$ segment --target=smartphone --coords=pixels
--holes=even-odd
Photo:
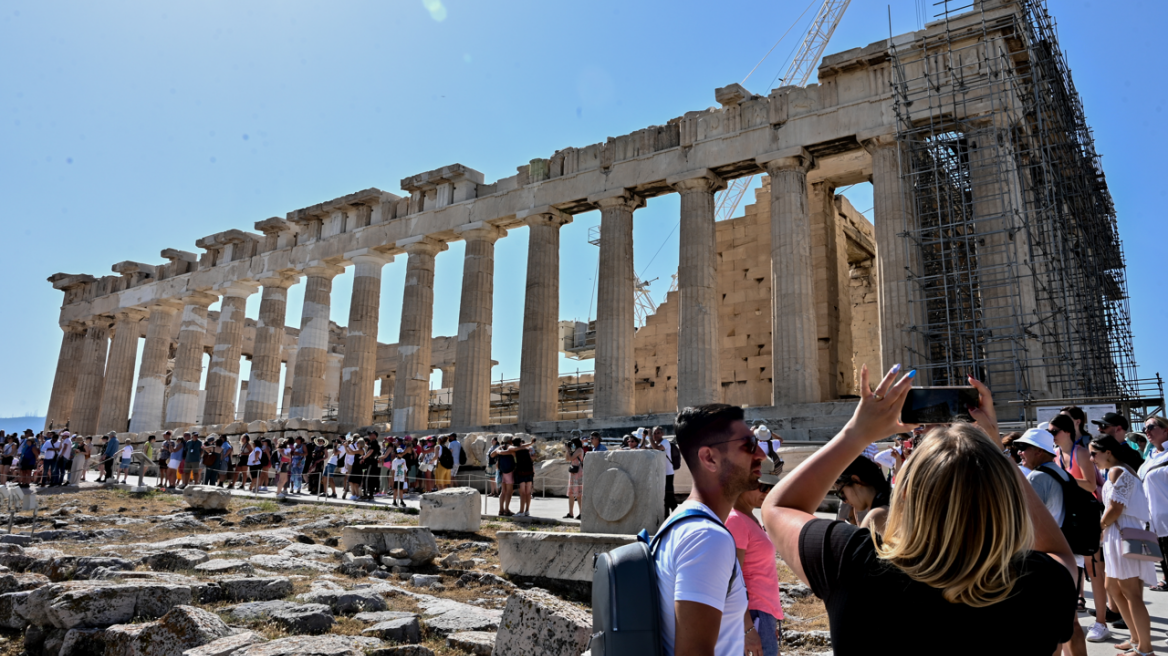
[[[953,387],[915,387],[910,389],[901,412],[901,422],[907,424],[944,424],[958,422],[972,422],[973,419],[968,410],[969,406],[977,407],[979,403],[979,394],[973,386],[955,386]]]

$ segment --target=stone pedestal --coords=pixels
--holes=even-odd
[[[481,525],[481,495],[477,490],[467,487],[459,487],[423,494],[420,503],[419,524],[435,531],[477,532]]]
[[[46,418],[46,430],[51,423],[55,427],[63,427],[70,419],[73,409],[85,341],[84,326],[75,322],[62,327],[64,331]]]
[[[634,356],[635,313],[634,293],[636,280],[633,256],[633,211],[644,204],[644,200],[627,192],[622,191],[614,195],[592,199],[601,209],[600,251],[597,296],[595,379],[595,391],[593,405],[593,418],[635,415]]]
[[[259,282],[263,287],[258,319],[256,323],[255,343],[251,364],[251,371],[247,386],[247,395],[243,410],[243,422],[277,419],[277,406],[282,396],[280,381],[283,343],[284,339],[288,288],[298,280],[298,274],[284,273],[279,275],[262,278]]]
[[[584,465],[584,499],[581,505],[581,533],[594,533],[634,535],[644,529],[654,534],[664,519],[665,462],[659,452],[650,450],[614,451],[587,453]]]
[[[457,232],[466,240],[456,353],[456,366],[452,399],[451,427],[459,428],[480,427],[488,424],[490,401],[491,348],[493,304],[494,246],[498,239],[506,235],[506,231],[488,224],[474,223],[458,228]]]
[[[811,157],[805,152],[765,162],[771,181],[772,286],[773,400],[774,405],[817,402],[821,400],[818,370],[818,348],[811,248],[811,235],[806,174],[813,164]]]
[[[323,414],[325,391],[324,383],[328,345],[332,280],[344,270],[339,266],[321,263],[314,263],[303,270],[307,277],[302,314],[295,373],[289,418],[320,419]]]
[[[404,549],[414,566],[428,563],[439,554],[437,543],[429,527],[394,526],[384,525],[351,525],[343,528],[340,542],[342,551],[352,551],[357,545],[363,545],[372,549],[379,554],[386,554],[395,549]]]
[[[163,412],[165,399],[167,367],[170,354],[174,321],[181,308],[170,302],[151,305],[136,388],[133,409],[129,431],[137,433],[159,430],[163,425]]]
[[[171,429],[182,428],[196,424],[199,410],[200,384],[202,373],[205,334],[207,325],[207,308],[218,298],[210,294],[198,293],[183,298],[183,310],[174,367],[165,408],[166,427]]]
[[[432,332],[434,263],[436,254],[447,249],[447,244],[427,237],[418,237],[397,242],[397,246],[408,254],[398,345],[399,358],[394,395],[392,426],[393,431],[424,431],[428,426],[429,384],[431,365],[431,344]]]
[[[635,541],[636,536],[599,534],[526,531],[498,531],[497,536],[500,565],[506,575],[570,581],[591,582],[593,573],[594,554],[607,552]]]
[[[134,368],[140,331],[139,324],[148,314],[143,310],[137,309],[126,309],[118,312],[115,316],[115,327],[104,379],[102,400],[97,433],[104,434],[110,431],[125,432],[128,427],[131,397],[134,383]]]
[[[500,621],[493,652],[494,656],[575,656],[588,650],[591,635],[592,621],[591,614],[579,606],[562,600],[546,592],[519,590],[510,596]]]
[[[669,181],[681,194],[680,245],[678,279],[679,302],[677,408],[721,402],[720,359],[721,338],[718,325],[719,297],[717,286],[717,243],[715,227],[714,192],[726,185],[712,172],[705,170],[694,177]]]
[[[376,376],[377,340],[379,321],[381,284],[383,267],[393,260],[392,256],[376,251],[367,250],[346,256],[354,263],[355,270],[340,385],[338,417],[339,429],[344,433],[372,423],[374,383]]]
[[[103,391],[110,319],[99,318],[86,323],[86,331],[76,395],[70,423],[70,427],[73,432],[84,435],[94,435],[97,429]]]
[[[518,414],[518,423],[522,426],[530,422],[558,420],[558,378],[559,332],[560,228],[572,220],[572,216],[549,207],[524,217],[529,228],[529,239],[521,357],[521,366]]]
[[[223,295],[217,327],[217,332],[206,380],[206,397],[202,419],[202,423],[209,425],[227,424],[235,421],[235,404],[238,393],[238,381],[247,298],[257,290],[256,283],[240,281],[232,283],[220,290]]]

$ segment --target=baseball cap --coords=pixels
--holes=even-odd
[[[1053,435],[1049,431],[1039,428],[1034,428],[1028,430],[1019,438],[1014,441],[1014,445],[1021,444],[1027,444],[1038,448],[1052,455],[1056,454]]]
[[[1115,426],[1123,428],[1125,430],[1130,430],[1130,424],[1126,417],[1114,412],[1109,412],[1104,415],[1103,420],[1092,420],[1092,423],[1100,427]]]

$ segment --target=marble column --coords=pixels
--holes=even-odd
[[[383,267],[393,260],[393,256],[380,252],[366,249],[356,254],[345,254],[354,264],[354,277],[341,378],[338,406],[338,418],[339,430],[346,432],[372,423],[373,413],[374,385],[376,378],[377,350],[377,338],[379,326],[380,300]]]
[[[283,392],[281,398],[279,412],[279,417],[286,419],[288,415],[291,405],[292,392],[294,384],[295,372],[298,347],[294,344],[284,346],[283,350],[285,366],[284,367],[284,381]]]
[[[114,333],[109,351],[103,386],[103,392],[97,432],[103,434],[110,432],[127,432],[129,419],[131,396],[134,385],[134,377],[137,348],[140,332],[140,322],[149,315],[145,310],[133,308],[121,310],[115,313]]]
[[[872,154],[872,174],[875,234],[877,246],[878,311],[880,323],[881,363],[868,363],[872,381],[879,381],[884,373],[895,364],[901,364],[903,371],[917,369],[919,384],[926,384],[927,377],[920,334],[915,329],[919,326],[923,303],[917,302],[918,294],[910,275],[913,245],[905,233],[915,227],[914,205],[901,180],[902,166],[907,166],[907,153],[902,153],[894,136],[888,135],[864,141],[865,148]]]
[[[238,395],[240,359],[242,355],[242,342],[247,300],[258,288],[256,283],[248,281],[235,281],[217,290],[223,295],[217,327],[217,332],[206,380],[206,397],[202,419],[204,425],[223,425],[232,423],[236,420],[235,403]]]
[[[441,372],[441,379],[440,388],[452,390],[454,385],[456,368],[455,364],[451,363],[444,366],[435,367]]]
[[[519,391],[518,421],[521,426],[531,422],[556,421],[558,416],[560,237],[561,227],[572,221],[572,216],[549,207],[522,217],[529,227],[529,238],[521,358],[521,385]]]
[[[398,346],[399,360],[394,396],[392,431],[424,431],[428,425],[429,385],[431,366],[431,350],[435,254],[448,249],[446,244],[429,237],[416,237],[397,242],[397,246],[408,254]]]
[[[163,426],[163,415],[166,390],[166,378],[175,318],[181,308],[173,302],[159,302],[150,307],[142,358],[139,370],[129,431],[134,433],[160,430]]]
[[[601,210],[599,270],[597,297],[595,390],[593,408],[593,418],[628,416],[635,414],[634,355],[635,313],[635,277],[633,251],[633,211],[645,204],[642,198],[623,191],[606,197],[590,198]]]
[[[338,402],[341,385],[341,374],[344,355],[330,351],[326,355],[325,361],[326,365],[323,388],[324,392],[322,408],[322,419],[325,414],[325,410],[331,409],[335,412],[338,408]]]
[[[84,435],[95,435],[97,430],[104,384],[105,369],[109,338],[110,318],[99,317],[85,322],[86,328],[85,340],[82,350],[82,356],[73,411],[69,424],[71,431]]]
[[[326,356],[328,352],[332,280],[344,271],[342,267],[317,261],[302,271],[307,275],[291,404],[288,417],[315,420],[322,418],[324,409]]]
[[[487,426],[489,417],[493,303],[494,247],[496,240],[506,235],[506,231],[494,226],[480,222],[462,226],[455,231],[466,240],[460,307],[458,339],[456,345],[456,365],[452,395],[451,427],[462,428]]]
[[[45,429],[49,428],[50,424],[55,428],[61,428],[69,421],[73,410],[75,395],[80,374],[80,365],[85,345],[84,324],[72,322],[63,326],[63,335],[46,418]]]
[[[181,429],[194,425],[198,418],[199,400],[207,322],[207,308],[218,299],[210,293],[197,292],[182,299],[183,307],[174,367],[171,377],[165,411],[165,427],[169,429]]]
[[[818,339],[811,248],[811,236],[806,173],[813,165],[813,159],[805,152],[765,162],[771,185],[772,352],[773,404],[820,402]]]
[[[281,400],[282,392],[280,381],[283,342],[285,337],[285,325],[288,288],[299,280],[299,275],[283,273],[260,279],[260,283],[263,287],[256,328],[255,345],[253,350],[250,376],[248,380],[243,422],[278,419],[277,403]]]
[[[692,177],[669,181],[680,194],[680,239],[678,281],[679,307],[677,409],[722,401],[720,374],[719,294],[717,288],[717,242],[716,238],[714,193],[725,186],[721,179],[707,169]]]

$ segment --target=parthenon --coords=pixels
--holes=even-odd
[[[199,253],[166,248],[163,265],[128,261],[112,265],[113,276],[58,273],[48,279],[65,296],[59,319],[63,335],[47,418],[80,433],[133,432],[290,419],[322,421],[327,399],[336,401],[336,432],[373,425],[376,380],[392,409],[392,431],[414,433],[431,429],[431,371],[439,368],[451,393],[449,427],[462,432],[490,425],[495,242],[518,230],[529,230],[518,406],[510,423],[535,434],[603,420],[636,425],[639,417],[718,400],[757,407],[765,416],[792,420],[855,398],[858,366],[917,368],[924,384],[959,384],[967,372],[988,380],[1007,418],[1046,398],[1125,396],[1134,377],[1123,262],[1110,198],[1074,88],[1043,6],[1024,0],[982,0],[968,13],[945,17],[919,30],[823,58],[815,85],[776,88],[761,96],[733,83],[714,91],[717,104],[614,138],[533,158],[512,176],[486,184],[483,173],[457,163],[400,180],[401,194],[369,188],[194,241]],[[563,416],[557,354],[566,347],[560,314],[560,227],[595,209],[601,215],[591,408],[584,418]],[[633,221],[646,198],[680,194],[680,261],[676,290],[640,330],[634,322]],[[435,256],[459,239],[466,242],[457,336],[433,337]],[[377,343],[382,267],[400,256],[408,263],[397,344]],[[715,194],[735,177],[767,176],[745,217],[715,222]],[[355,275],[347,326],[330,323],[331,281],[352,265]],[[875,212],[871,223],[835,191],[841,186],[871,182]],[[287,289],[305,284],[300,326],[285,327]],[[244,319],[246,300],[260,293],[259,320]],[[240,358],[251,358],[251,376],[241,393]],[[135,362],[139,337],[145,340],[141,362]]]

